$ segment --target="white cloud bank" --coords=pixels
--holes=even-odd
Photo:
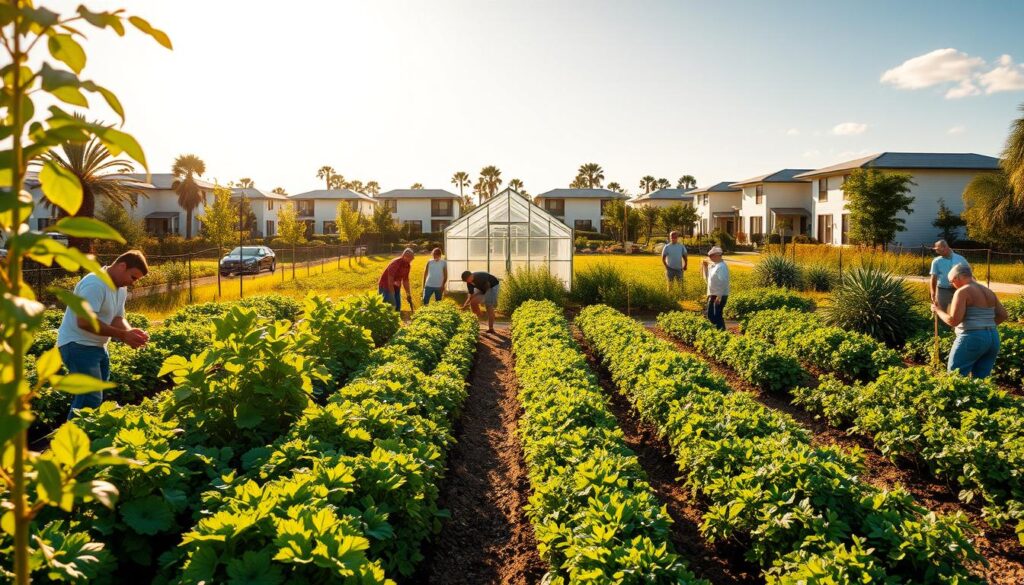
[[[1009,91],[1024,91],[1024,65],[1016,64],[1010,54],[1002,55],[994,66],[989,66],[983,58],[971,56],[953,48],[936,49],[921,56],[912,58],[899,65],[884,72],[880,79],[881,83],[893,85],[902,89],[923,89],[938,86],[949,86],[945,93],[946,99],[955,99],[969,96]]]
[[[868,128],[867,124],[852,122],[844,122],[846,123],[841,123],[833,127],[832,134],[837,135],[856,135],[863,134]]]

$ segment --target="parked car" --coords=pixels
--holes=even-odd
[[[273,250],[264,246],[245,246],[237,247],[223,257],[220,261],[219,268],[221,276],[225,277],[235,274],[257,274],[265,269],[273,273],[276,269],[276,256]]]

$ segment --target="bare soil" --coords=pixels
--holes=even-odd
[[[518,585],[539,583],[547,569],[538,555],[533,529],[525,512],[530,491],[526,468],[517,432],[518,420],[522,411],[517,397],[518,385],[514,370],[507,328],[499,326],[496,334],[481,333],[468,395],[461,418],[455,429],[457,441],[449,459],[449,472],[441,491],[440,506],[449,509],[451,516],[444,524],[441,531],[425,549],[426,558],[410,582],[455,585],[501,584]]]
[[[679,342],[655,327],[650,327],[657,336],[671,343],[682,352],[691,354],[702,359],[717,373],[725,377],[733,389],[749,393],[764,406],[786,413],[811,432],[813,444],[861,450],[865,469],[861,479],[879,488],[889,489],[896,485],[902,485],[924,506],[933,511],[945,514],[962,512],[977,532],[974,538],[975,547],[988,563],[988,567],[978,566],[976,571],[994,585],[1019,585],[1024,583],[1024,549],[1012,529],[993,530],[985,521],[978,506],[960,502],[956,496],[958,489],[933,477],[925,470],[915,468],[911,462],[902,462],[898,465],[875,450],[872,441],[866,437],[849,434],[843,430],[833,427],[802,408],[791,403],[788,397],[768,394],[741,379],[732,369],[705,358],[686,345]]]

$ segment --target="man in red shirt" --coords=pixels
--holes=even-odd
[[[410,248],[406,248],[401,256],[391,261],[385,269],[378,282],[378,291],[386,302],[395,306],[397,311],[401,311],[400,287],[404,287],[407,298],[412,309],[412,301],[410,279],[411,263],[414,257],[414,251]]]

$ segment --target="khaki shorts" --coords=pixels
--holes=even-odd
[[[950,288],[937,287],[936,290],[937,303],[943,311],[948,312],[955,290],[956,289]]]

